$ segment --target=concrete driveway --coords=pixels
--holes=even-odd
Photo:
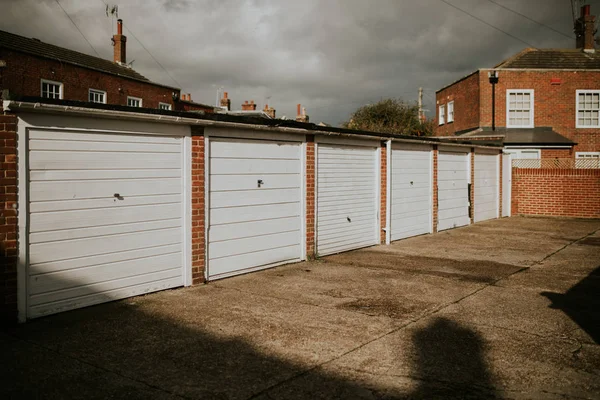
[[[198,287],[167,291],[36,320],[0,333],[0,398],[204,398],[208,399],[373,398],[600,398],[600,220],[549,219],[513,217],[370,248],[224,280]]]

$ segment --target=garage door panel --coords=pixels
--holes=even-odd
[[[211,225],[216,225],[265,220],[279,218],[296,217],[300,217],[300,202],[294,202],[296,203],[274,204],[234,207],[235,208],[219,208],[210,210],[210,221]]]
[[[36,201],[44,201],[101,198],[111,198],[115,202],[114,194],[117,193],[125,199],[131,196],[142,196],[181,193],[181,178],[159,178],[147,180],[148,179],[100,180],[68,181],[39,181],[31,182],[30,189],[30,197]]]
[[[181,233],[180,229],[164,229],[157,233],[152,231],[100,237],[33,244],[30,247],[30,265],[80,257],[87,257],[114,252],[118,252],[127,251],[156,246],[162,246],[181,243]]]
[[[62,211],[39,213],[32,214],[30,220],[30,232],[54,231],[58,230],[82,228],[149,221],[181,218],[182,212],[182,207],[181,203],[174,203],[172,204],[150,205],[133,207],[109,208],[93,209],[69,211]]]
[[[490,154],[476,154],[475,159],[474,182],[475,186],[474,193],[474,220],[477,222],[498,217],[499,178],[498,174],[499,163],[499,159],[498,155]]]
[[[431,189],[428,185],[419,187],[400,185],[395,187],[392,196],[392,204],[399,201],[410,202],[428,201],[431,193]]]
[[[250,175],[260,173],[272,173],[276,171],[279,173],[293,173],[298,174],[302,171],[298,160],[277,159],[244,159],[222,158],[211,158],[210,166],[212,175]]]
[[[183,247],[182,242],[168,245],[143,248],[139,248],[130,251],[112,252],[104,254],[86,257],[82,257],[66,260],[49,261],[44,263],[34,264],[30,266],[30,276],[34,275],[69,270],[74,270],[83,267],[88,267],[119,262],[128,260],[145,259],[149,259],[156,256],[160,256],[174,253],[181,254]]]
[[[169,195],[156,195],[132,197],[128,196],[126,200],[118,200],[113,197],[108,197],[96,199],[78,199],[50,201],[41,201],[31,202],[29,206],[31,213],[61,211],[67,211],[82,210],[100,208],[117,208],[138,206],[151,205],[181,203],[184,197],[180,194],[171,194]]]
[[[65,270],[58,272],[39,274],[30,277],[29,283],[30,287],[30,294],[37,295],[49,292],[67,289],[85,285],[89,285],[117,279],[125,278],[131,275],[137,275],[141,269],[148,274],[181,267],[181,257],[176,253],[172,253],[153,257],[140,259],[136,259],[104,264],[77,269]]]
[[[211,226],[210,231],[211,242],[215,242],[238,239],[260,235],[268,235],[280,233],[287,230],[301,230],[301,223],[297,216],[270,220],[264,220]]]
[[[76,152],[54,151],[30,151],[29,156],[29,164],[31,170],[84,170],[123,169],[140,169],[181,168],[181,154],[175,153],[146,153],[130,152],[126,153],[96,152]]]
[[[33,318],[83,307],[90,306],[106,302],[125,298],[181,286],[181,276],[167,279],[146,281],[142,278],[142,283],[127,286],[118,289],[97,293],[75,298],[32,306],[29,309],[28,317]]]
[[[128,233],[132,233],[146,231],[180,227],[182,223],[180,218],[134,223],[129,223],[110,225],[98,227],[71,229],[56,231],[33,233],[30,234],[29,239],[30,244],[67,240],[78,239],[101,236]]]
[[[340,145],[325,145],[320,144],[317,149],[317,252],[323,255],[365,246],[376,243],[377,209],[377,196],[375,186],[377,180],[376,159],[376,148]]]
[[[211,276],[216,277],[226,274],[244,273],[244,270],[290,261],[298,260],[301,250],[300,245],[296,244],[287,247],[260,251],[252,253],[252,258],[245,254],[211,260],[209,267]],[[236,267],[232,271],[232,265]]]
[[[263,140],[229,139],[211,139],[210,144],[210,173],[208,255],[208,270],[209,278],[217,278],[244,272],[247,268],[257,268],[300,258],[302,200],[301,181],[301,145],[297,143],[286,143]],[[258,187],[259,179],[263,183]]]
[[[236,256],[246,254],[254,253],[254,252],[279,248],[297,245],[299,240],[300,234],[299,230],[284,232],[268,235],[257,235],[250,237],[239,239],[235,239],[218,242],[212,242],[209,244],[208,253],[210,260],[226,257]]]
[[[470,224],[468,200],[468,185],[469,179],[468,174],[469,166],[468,162],[469,153],[464,153],[440,152],[438,158],[438,230],[443,230]]]
[[[454,198],[450,198],[446,197],[442,200],[439,200],[439,207],[442,209],[451,208],[464,207],[468,207],[468,200],[465,199],[464,196],[457,196]]]
[[[252,140],[244,140],[240,139],[230,140],[225,140],[221,139],[211,142],[211,156],[221,159],[225,158],[238,159],[255,159],[259,154],[261,159],[285,159],[296,160],[300,158],[300,145],[281,142],[275,142]]]
[[[71,181],[107,179],[127,179],[150,178],[181,178],[182,172],[180,168],[170,169],[147,169],[137,170],[133,169],[117,170],[88,170],[84,171],[78,170],[59,170],[37,171],[30,171],[29,182],[42,181]]]
[[[298,187],[301,178],[299,174],[292,174],[274,173],[272,172],[263,174],[233,175],[215,175],[211,174],[210,179],[210,188],[211,192],[238,190],[249,190],[256,189],[258,180],[264,181],[260,188],[269,189],[279,189],[294,188]]]
[[[438,187],[440,191],[453,190],[461,190],[464,192],[463,194],[467,192],[468,186],[468,182],[466,178],[466,177],[462,179],[442,181],[438,181]]]
[[[38,128],[34,128],[29,130],[29,136],[30,140],[44,139],[49,140],[59,140],[83,142],[108,142],[131,143],[146,143],[169,144],[176,144],[181,145],[181,138],[176,137],[149,135],[124,134],[116,133],[102,133],[78,132],[80,131],[71,132],[56,130],[50,130]]]
[[[262,188],[254,190],[210,192],[210,200],[211,204],[217,204],[219,208],[236,207],[243,206],[267,204],[272,204],[296,202],[301,197],[300,188],[284,189],[264,189]],[[276,194],[272,191],[276,190]]]
[[[404,216],[417,215],[428,215],[431,213],[431,209],[428,206],[428,199],[418,203],[400,203],[393,205],[391,209],[392,215],[392,220],[396,219],[401,220]]]
[[[181,274],[181,268],[175,268],[141,275],[130,276],[121,279],[89,284],[85,284],[67,289],[60,290],[44,293],[37,295],[31,295],[30,300],[30,306],[36,306],[42,304],[46,304],[63,300],[69,300],[86,296],[97,296],[110,291],[121,289],[125,287],[173,279],[175,284],[169,287],[178,286],[176,280]],[[74,281],[72,284],[76,284]]]
[[[178,143],[165,143],[161,144],[147,143],[125,143],[101,141],[87,141],[55,140],[45,140],[31,139],[29,142],[29,151],[41,150],[46,151],[51,150],[60,151],[95,152],[112,152],[116,153],[125,152],[139,152],[162,153],[175,153],[179,154],[181,151],[181,145]]]

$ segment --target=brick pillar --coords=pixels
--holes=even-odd
[[[205,250],[207,245],[205,238],[205,156],[204,127],[192,126],[192,152],[191,156],[192,166],[192,205],[192,272],[192,284],[199,284],[205,282]]]
[[[470,158],[470,165],[471,163],[470,173],[471,177],[470,178],[471,183],[470,194],[470,223],[472,224],[474,223],[475,201],[475,149],[471,147]]]
[[[387,219],[386,210],[387,202],[387,151],[386,142],[382,142],[380,149],[380,187],[380,227],[382,228],[380,231],[380,243],[385,244],[386,242],[386,231],[382,230],[386,227]]]
[[[432,219],[433,221],[433,233],[437,232],[438,222],[438,153],[439,153],[437,145],[433,145],[433,180],[432,178],[433,193],[432,199],[433,207],[432,213],[433,213]]]
[[[17,263],[18,247],[17,243],[18,235],[17,204],[17,150],[16,143],[17,137],[16,133],[17,119],[14,115],[0,115],[0,163],[2,167],[0,171],[0,324],[9,323],[15,323],[17,319]]]
[[[306,254],[308,259],[314,258],[316,255],[315,242],[315,163],[315,149],[314,136],[310,135],[307,135],[306,140],[307,141],[306,146]]]
[[[498,217],[502,219],[503,207],[503,200],[502,202],[503,196],[503,155],[504,154],[500,153],[498,158],[499,158],[499,196],[498,200],[499,202]]]

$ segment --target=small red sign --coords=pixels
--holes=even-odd
[[[551,82],[549,82],[553,85],[558,85],[562,83],[562,80],[559,78],[551,78]]]

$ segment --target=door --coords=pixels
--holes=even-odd
[[[511,212],[512,182],[512,158],[510,154],[503,154],[502,161],[503,159],[502,182],[502,217],[507,217],[511,216]]]
[[[209,225],[208,240],[208,279],[216,279],[269,267],[280,263],[300,260],[302,256],[301,209],[303,203],[302,196],[301,143],[237,139],[210,139]]]
[[[432,152],[430,146],[422,146],[407,144],[393,144],[392,149],[391,166],[391,203],[390,207],[391,213],[391,241],[432,232]]]
[[[469,212],[469,182],[470,178],[469,159],[469,152],[463,152],[440,151],[438,159],[438,229],[439,231],[467,225],[470,223]]]
[[[345,145],[318,144],[317,151],[317,254],[326,255],[378,244],[378,189],[379,182],[377,148]]]
[[[499,204],[499,171],[498,173],[499,165],[498,154],[491,154],[475,153],[474,180],[474,220],[475,222],[498,218]]]
[[[29,198],[27,301],[28,317],[34,317],[183,285],[184,246],[183,156],[183,139],[179,137],[140,136],[119,134],[85,133],[30,129],[28,142]]]

